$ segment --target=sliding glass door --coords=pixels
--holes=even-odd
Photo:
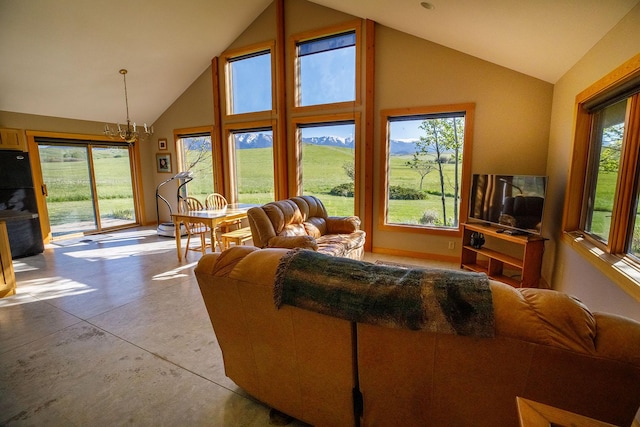
[[[54,238],[70,234],[99,232],[106,229],[137,224],[132,174],[130,146],[126,145],[93,144],[89,142],[74,141],[69,143],[59,142],[54,143],[37,141],[43,180],[46,187],[47,196],[46,200],[52,234]]]

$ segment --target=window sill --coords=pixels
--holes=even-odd
[[[569,245],[623,290],[635,299],[640,302],[640,265],[628,257],[624,257],[608,254],[585,238],[582,233],[576,232],[565,232],[563,235],[563,241]]]

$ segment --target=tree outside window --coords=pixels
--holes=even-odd
[[[465,111],[460,112],[394,117],[388,117],[388,159],[387,212],[386,223],[391,224],[446,228],[457,228],[460,222],[460,198],[465,147]]]
[[[214,188],[214,181],[212,151],[211,134],[181,135],[178,141],[178,146],[181,151],[181,160],[180,171],[191,171],[193,174],[193,180],[189,182],[185,191],[185,193],[188,189],[189,196],[195,197],[204,200],[208,194],[212,193]]]

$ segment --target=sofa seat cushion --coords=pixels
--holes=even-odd
[[[349,234],[327,234],[316,239],[318,246],[318,252],[336,256],[344,257],[352,251],[356,250],[358,248],[363,247],[366,235],[364,231],[359,230]]]

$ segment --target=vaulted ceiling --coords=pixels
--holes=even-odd
[[[124,97],[122,77],[117,70],[128,68],[127,83],[131,118],[139,122],[153,123],[174,101],[246,27],[268,7],[271,0],[73,0],[0,0],[0,110],[86,120],[116,122],[124,120]],[[385,25],[549,82],[554,83],[635,6],[640,0],[429,0],[434,9],[423,8],[420,0],[311,0],[315,3]]]

